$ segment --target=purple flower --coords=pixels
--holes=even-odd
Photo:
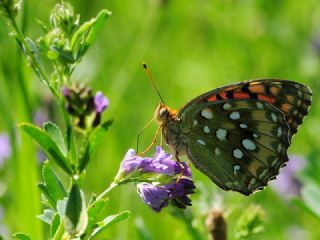
[[[172,155],[165,152],[159,145],[153,158],[137,156],[135,151],[132,149],[128,150],[120,166],[120,169],[115,179],[115,182],[119,183],[127,181],[141,182],[137,185],[138,192],[143,201],[152,209],[156,212],[158,212],[170,202],[174,205],[180,208],[184,208],[191,205],[191,201],[189,197],[190,194],[194,193],[195,186],[193,182],[190,168],[184,163],[179,163],[172,159]]]
[[[104,112],[109,105],[109,100],[104,96],[102,92],[98,91],[94,96],[91,89],[84,86],[75,85],[73,86],[64,86],[61,91],[66,100],[66,108],[69,114],[77,118],[77,123],[78,127],[84,129],[89,126],[93,127],[97,127],[101,122],[103,110]]]
[[[96,91],[96,94],[94,98],[95,110],[97,113],[101,113],[109,106],[109,102],[108,98],[104,96],[102,92],[98,91],[97,93]]]
[[[194,193],[195,187],[192,180],[186,178],[182,178],[177,182],[175,182],[163,185],[158,185],[147,183],[141,183],[137,185],[138,192],[143,201],[153,210],[156,212],[160,212],[162,208],[166,207],[170,201],[176,207],[185,209],[187,206],[191,206],[191,200],[188,195]]]
[[[172,159],[172,155],[164,152],[160,146],[156,146],[156,153],[153,158],[137,156],[135,150],[129,149],[121,163],[119,171],[116,178],[116,181],[122,181],[122,178],[132,178],[134,173],[138,173],[137,176],[139,180],[144,181],[146,177],[149,180],[155,180],[159,178],[170,178],[181,173],[184,170],[184,176],[191,177],[191,172],[189,167],[184,163],[179,163]]]
[[[150,208],[156,212],[158,212],[164,207],[168,205],[169,197],[168,191],[163,187],[152,185],[154,184],[145,183],[141,183],[137,185],[137,189],[139,194],[142,199]]]
[[[0,136],[0,165],[2,166],[5,160],[11,156],[11,147],[9,138],[7,134],[5,133],[1,133]]]
[[[297,173],[302,169],[304,168],[306,161],[306,159],[301,156],[297,155],[291,155],[287,164],[287,166],[282,169],[278,177],[271,185],[276,192],[281,196],[284,198],[289,198],[300,194],[301,184],[297,177]]]
[[[126,176],[132,173],[137,171],[141,171],[146,168],[147,164],[148,166],[152,160],[151,158],[143,158],[139,156],[137,156],[135,150],[133,149],[129,149],[121,163],[119,173],[122,175]]]

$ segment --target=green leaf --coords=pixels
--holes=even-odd
[[[38,185],[37,185],[41,191],[42,193],[48,201],[51,207],[55,208],[55,202],[53,198],[51,196],[49,192],[44,183],[38,183]]]
[[[320,195],[320,187],[312,183],[307,183],[309,184],[305,185],[301,191],[301,194],[306,206],[319,218],[320,218],[320,207],[319,203]]]
[[[263,224],[264,220],[264,213],[260,206],[256,205],[251,205],[246,209],[242,212],[241,216],[238,219],[236,223],[235,230],[235,235],[236,239],[247,239],[253,235],[258,233],[264,230]]]
[[[14,237],[20,240],[31,240],[30,236],[26,235],[28,234],[20,233],[17,233],[13,234],[13,236]]]
[[[53,123],[51,122],[45,122],[43,126],[44,129],[59,148],[62,153],[66,158],[67,155],[67,150],[65,142],[61,131],[59,127]]]
[[[111,125],[112,124],[112,120],[108,120],[97,127],[93,132],[89,138],[84,148],[82,149],[79,161],[79,171],[82,172],[95,153],[98,145],[100,142],[103,136]]]
[[[23,123],[18,126],[23,130],[39,144],[45,152],[53,161],[70,175],[72,175],[72,171],[71,168],[68,163],[67,160],[61,152],[58,146],[44,130],[32,124],[27,123]]]
[[[51,225],[52,222],[54,217],[55,213],[53,210],[49,209],[45,209],[43,214],[37,216],[39,219],[48,224]]]
[[[57,210],[61,220],[62,219],[65,217],[67,204],[68,200],[68,198],[64,198],[63,200],[59,200],[57,203]]]
[[[92,44],[96,38],[96,36],[101,29],[104,23],[107,18],[111,13],[107,10],[103,10],[98,13],[97,17],[92,19],[89,21],[83,23],[73,35],[71,41],[71,48],[74,54],[76,59],[80,59],[85,53]]]
[[[106,20],[111,14],[112,13],[108,11],[104,9],[100,11],[95,19],[93,19],[94,23],[92,25],[85,42],[88,46],[92,45],[92,44],[95,40],[97,35],[102,28]]]
[[[50,232],[52,238],[55,234],[58,228],[60,223],[60,219],[59,214],[56,213],[53,218],[52,223],[50,227]]]
[[[88,227],[86,228],[91,229],[93,227],[97,220],[97,218],[103,209],[104,209],[107,202],[107,200],[105,199],[99,199],[92,205],[88,208]]]
[[[81,235],[84,231],[88,223],[88,217],[86,208],[85,203],[84,195],[77,184],[73,184],[73,185],[70,191],[69,197],[66,208],[66,212],[64,222],[66,231],[70,234],[73,235],[78,234],[76,235]]]
[[[129,217],[130,213],[129,211],[125,211],[118,214],[112,215],[111,215],[104,219],[102,222],[98,223],[99,225],[100,226],[96,228],[91,235],[92,236],[88,239],[93,239],[100,233],[101,233],[107,229],[114,224],[121,221],[126,219]]]
[[[45,161],[42,168],[42,175],[44,180],[45,186],[51,198],[54,202],[54,209],[56,205],[58,200],[62,200],[63,198],[67,196],[66,190],[64,188],[60,180],[56,175],[53,170],[49,162],[50,161]]]

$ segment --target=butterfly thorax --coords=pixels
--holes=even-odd
[[[165,140],[172,152],[174,154],[178,153],[180,155],[185,154],[187,145],[186,143],[187,137],[187,133],[182,129],[179,118],[177,118],[177,111],[166,106],[161,103],[160,103],[156,109],[154,116],[155,120],[159,123],[162,129],[162,133]]]

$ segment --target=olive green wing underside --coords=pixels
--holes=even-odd
[[[265,187],[269,181],[275,178],[279,173],[280,168],[289,160],[286,152],[289,145],[290,128],[288,125],[282,112],[265,101],[245,99],[224,100],[215,102],[199,103],[181,116],[182,126],[186,126],[189,130],[187,154],[194,166],[207,176],[220,187],[225,190],[234,190],[246,195],[250,194]]]

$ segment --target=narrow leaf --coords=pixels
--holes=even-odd
[[[20,240],[31,240],[30,236],[26,235],[28,234],[20,233],[17,233],[13,234],[13,236],[14,237]]]
[[[81,235],[85,229],[87,225],[88,221],[87,211],[86,211],[84,195],[77,184],[74,184],[71,188],[69,197],[66,208],[65,222],[65,227],[66,231],[70,233],[71,235],[75,235],[76,234]]]
[[[92,44],[96,38],[96,36],[101,29],[104,23],[107,18],[111,13],[106,10],[101,10],[103,11],[100,11],[96,18],[92,18],[90,21],[84,22],[74,34],[71,40],[71,48],[74,54],[76,59],[80,59],[85,53]]]
[[[52,208],[53,208],[57,207],[55,206],[55,202],[53,198],[51,196],[49,192],[44,183],[38,183],[38,185],[37,185],[46,199],[48,200],[48,202]]]
[[[64,198],[63,200],[59,200],[57,203],[57,210],[61,220],[62,219],[65,217],[66,212],[66,208],[68,200],[68,198]]]
[[[71,175],[72,171],[66,159],[56,144],[46,132],[40,128],[34,125],[27,123],[23,123],[18,126],[23,130],[37,142],[51,159],[56,162],[57,166],[58,165],[69,174]]]
[[[88,229],[91,229],[96,222],[97,220],[97,218],[103,209],[104,209],[107,202],[107,200],[105,199],[99,199],[92,205],[88,208]]]
[[[54,217],[55,213],[53,210],[49,209],[45,209],[43,214],[37,216],[39,219],[48,224],[51,225],[52,222]]]
[[[54,206],[56,206],[58,200],[62,200],[63,198],[67,196],[67,194],[60,180],[56,175],[53,170],[49,162],[50,161],[45,161],[42,168],[42,173],[44,181],[50,195],[54,202]]]
[[[48,134],[51,138],[56,144],[65,157],[67,156],[67,150],[65,142],[61,131],[59,127],[53,123],[51,122],[45,122],[43,126],[44,129]]]
[[[56,213],[53,218],[52,223],[50,227],[50,232],[52,238],[55,234],[58,228],[60,223],[60,219],[59,214]]]
[[[86,39],[86,44],[90,46],[94,41],[95,40],[97,35],[102,28],[106,20],[111,14],[112,13],[104,9],[100,11],[97,16],[94,20],[94,24],[92,25],[89,33]]]
[[[90,238],[88,239],[93,239],[100,233],[101,233],[114,224],[121,221],[126,219],[129,217],[130,213],[129,211],[125,211],[118,214],[112,215],[111,215],[106,218],[101,222],[99,223],[99,227],[94,230]]]
[[[112,120],[108,120],[96,128],[91,135],[88,140],[86,145],[82,151],[81,154],[79,161],[79,171],[82,172],[85,168],[88,163],[95,153],[98,145],[100,142],[103,136],[111,125],[112,124]]]
[[[301,192],[302,196],[302,197],[307,207],[319,218],[320,218],[320,208],[319,204],[320,194],[320,189],[317,185],[313,184],[308,184],[304,186]]]

